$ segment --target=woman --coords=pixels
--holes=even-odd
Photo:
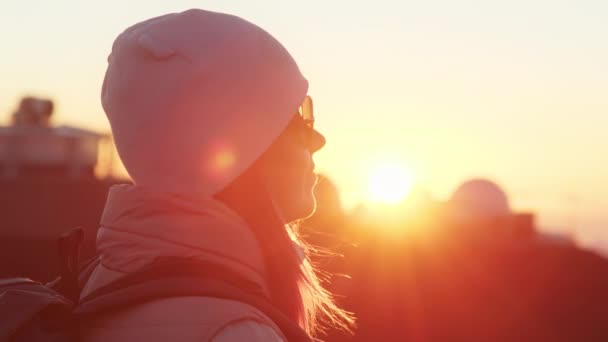
[[[312,192],[315,181],[312,155],[324,145],[325,138],[312,127],[312,103],[307,94],[308,85],[291,56],[279,42],[257,26],[234,16],[198,10],[191,10],[148,20],[128,28],[114,41],[102,90],[102,104],[110,122],[119,154],[135,185],[114,186],[110,191],[97,239],[101,262],[89,278],[81,297],[163,258],[181,258],[220,265],[259,285],[274,306],[309,333],[314,334],[323,315],[331,323],[345,326],[353,322],[348,314],[338,308],[316,278],[299,241],[286,224],[311,214],[316,206]],[[88,323],[83,332],[86,341],[287,341],[279,327],[258,309],[245,303],[219,298],[186,296],[154,300],[112,313]]]

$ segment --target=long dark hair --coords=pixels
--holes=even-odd
[[[330,293],[324,289],[318,277],[307,256],[306,245],[297,237],[297,232],[282,219],[270,193],[266,189],[265,183],[254,165],[215,197],[239,213],[249,225],[256,237],[262,251],[265,262],[266,276],[266,281],[270,291],[273,304],[296,322],[309,333],[313,334],[323,329],[323,323],[348,330],[353,323],[352,315],[339,308],[335,303]]]

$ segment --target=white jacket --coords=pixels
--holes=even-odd
[[[94,270],[82,293],[82,297],[107,284],[154,261],[157,257],[183,257],[217,263],[238,272],[243,277],[260,285],[265,289],[263,259],[257,241],[242,218],[220,202],[212,199],[193,199],[174,195],[158,194],[136,186],[120,185],[111,188],[97,238],[97,247],[101,257],[101,265]],[[151,301],[100,317],[86,324],[83,330],[84,341],[90,342],[105,341],[164,341],[181,342],[286,341],[279,328],[266,316],[254,307],[235,301],[205,297],[177,297]]]

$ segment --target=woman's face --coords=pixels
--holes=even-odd
[[[289,222],[309,216],[314,212],[315,204],[313,189],[317,178],[314,172],[313,154],[324,145],[325,139],[322,135],[306,125],[300,117],[296,115],[287,128],[259,160],[258,166],[262,176],[266,181],[267,188],[279,208],[284,219]]]

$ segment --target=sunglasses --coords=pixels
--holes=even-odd
[[[296,116],[296,118],[299,118],[297,127],[301,127],[297,130],[299,130],[303,140],[303,142],[306,146],[310,146],[313,139],[314,129],[314,115],[313,102],[311,97],[307,95],[298,109]]]
[[[299,112],[298,112],[300,116],[304,122],[310,129],[314,129],[314,111],[312,98],[308,95],[304,98],[304,99],[302,103],[299,108]]]

